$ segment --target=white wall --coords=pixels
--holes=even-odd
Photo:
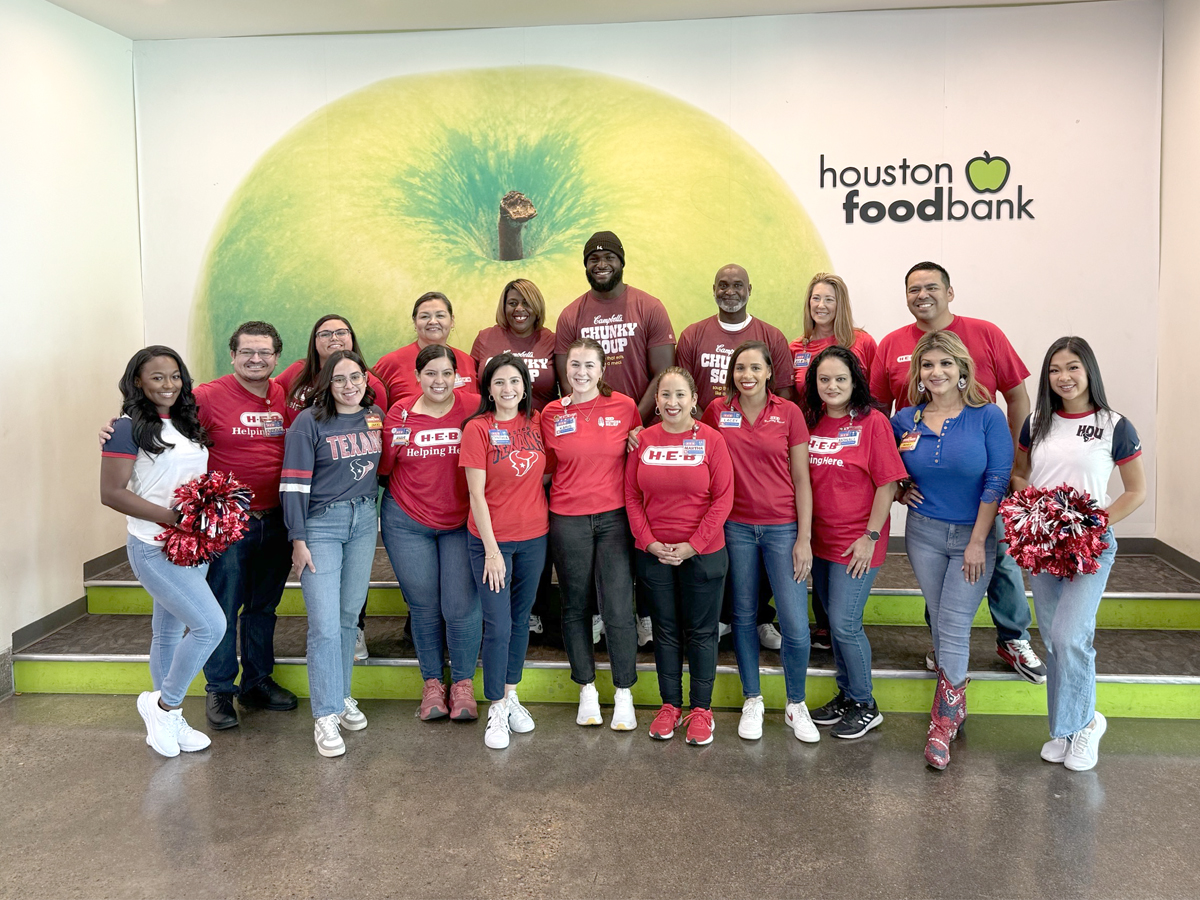
[[[1200,205],[1200,172],[1194,163],[1200,152],[1200,5],[1191,0],[1166,0],[1164,27],[1161,235],[1158,367],[1158,423],[1159,441],[1156,537],[1195,559],[1200,559],[1200,473],[1195,462],[1200,441],[1200,419],[1196,414],[1195,386],[1200,378],[1200,356],[1196,351],[1196,339],[1200,332],[1200,286],[1195,269],[1198,228],[1197,210]]]
[[[82,595],[82,562],[123,544],[124,519],[98,505],[97,424],[119,407],[116,383],[130,354],[143,344],[131,42],[43,0],[0,0],[0,324],[7,349],[0,357],[0,494],[4,511],[0,525],[0,651],[11,644],[11,633]]]

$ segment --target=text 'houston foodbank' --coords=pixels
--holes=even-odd
[[[911,164],[904,157],[899,164],[836,168],[821,154],[819,164],[819,188],[848,189],[842,205],[847,225],[857,221],[873,224],[887,219],[901,224],[915,218],[921,221],[1006,220],[1035,219],[1030,207],[1034,199],[1025,196],[1023,184],[1016,185],[1016,197],[981,197],[971,200],[954,197],[953,170],[951,163]],[[985,153],[969,160],[964,167],[967,185],[977,194],[997,194],[1008,184],[1011,169],[1008,159]],[[931,184],[933,193],[924,197],[869,200],[860,199],[864,189],[881,192],[885,189],[910,186],[923,187]]]

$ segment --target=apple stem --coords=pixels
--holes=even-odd
[[[509,191],[500,202],[498,226],[498,258],[503,261],[524,259],[523,249],[522,230],[525,224],[538,214],[533,204],[524,194],[517,191]]]

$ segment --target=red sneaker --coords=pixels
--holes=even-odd
[[[445,697],[446,693],[445,688],[441,681],[435,678],[425,679],[418,716],[421,720],[426,721],[445,717],[448,713]]]
[[[474,684],[472,679],[466,679],[453,683],[450,688],[450,719],[457,721],[470,721],[478,718],[477,705],[474,693]]]
[[[658,740],[670,740],[674,734],[674,729],[680,725],[682,720],[682,709],[669,704],[663,704],[651,724],[649,731],[651,738]]]
[[[712,742],[713,738],[714,723],[711,709],[693,709],[684,720],[687,724],[686,743],[698,746],[706,745]]]

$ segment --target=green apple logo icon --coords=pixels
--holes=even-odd
[[[586,289],[581,244],[595,230],[615,230],[627,250],[626,280],[662,298],[678,328],[712,314],[712,273],[730,261],[746,266],[754,280],[755,313],[793,335],[801,328],[797,289],[830,264],[818,232],[787,184],[760,154],[723,122],[686,102],[636,82],[565,67],[516,66],[439,72],[386,79],[335,100],[301,121],[263,154],[231,196],[212,234],[191,311],[191,366],[203,378],[225,370],[228,336],[242,320],[265,319],[277,325],[285,341],[285,362],[302,355],[312,324],[323,313],[338,312],[351,318],[369,360],[412,340],[411,305],[426,290],[443,290],[453,301],[457,320],[450,344],[469,347],[478,329],[493,324],[502,285],[520,276],[537,282],[547,300],[549,327],[568,303]]]
[[[993,157],[985,151],[982,156],[971,159],[966,166],[966,172],[969,183],[976,192],[983,193],[1000,191],[1004,186],[1010,174],[1010,167],[1008,162],[1005,158],[997,156]]]

